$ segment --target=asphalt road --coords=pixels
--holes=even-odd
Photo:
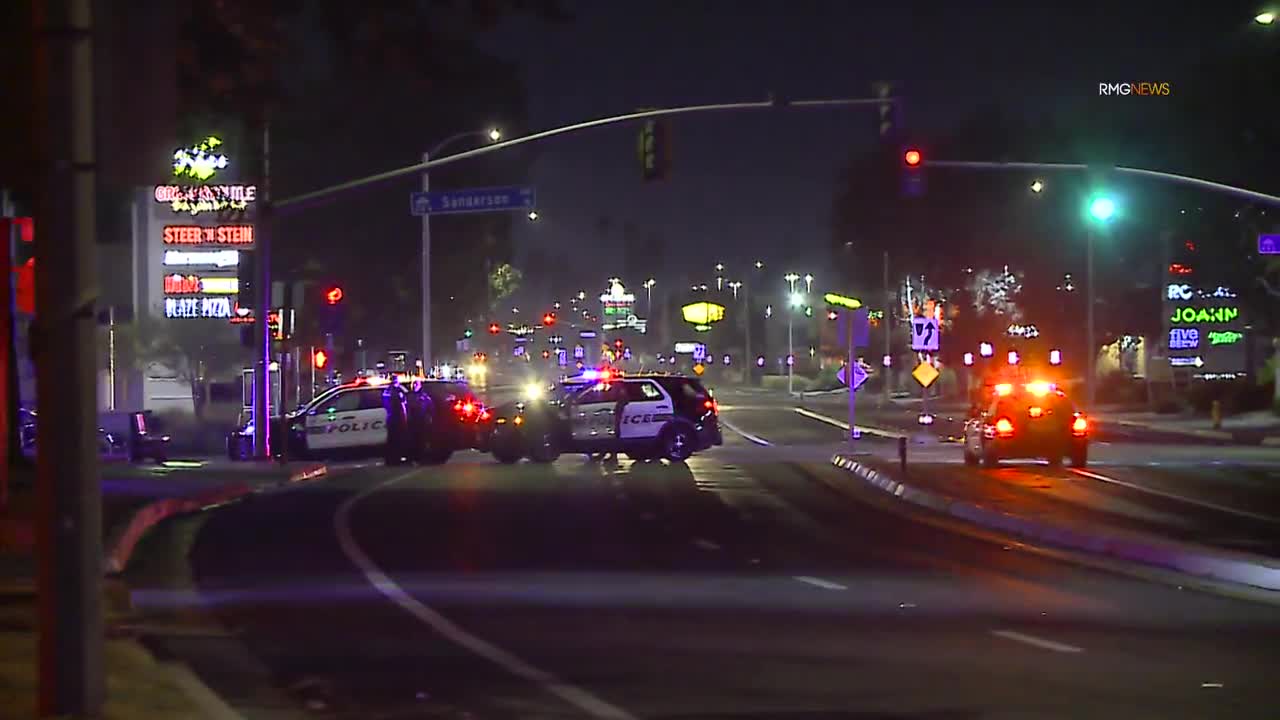
[[[828,471],[833,429],[782,408],[725,409],[726,420],[768,446],[726,432],[726,445],[683,464],[593,464],[571,455],[550,466],[501,466],[469,453],[443,468],[364,468],[318,483],[216,510],[203,522],[190,557],[200,601],[216,612],[244,653],[313,717],[632,718],[928,718],[1275,718],[1280,697],[1275,688],[1280,608],[1212,596],[1070,565],[1007,545],[977,540],[846,500],[815,479]],[[254,718],[253,693],[219,640],[188,638],[172,645],[212,687]]]

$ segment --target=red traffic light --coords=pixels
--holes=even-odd
[[[556,318],[554,313],[548,313],[543,316],[543,326],[549,326],[554,325]]]
[[[488,332],[495,335],[500,332],[500,327],[498,323],[490,323],[488,327]]]
[[[624,344],[623,340],[619,339],[618,339],[614,341],[615,348],[616,348],[620,350],[623,348]]]
[[[316,350],[313,357],[314,367],[317,369],[324,369],[327,365],[329,359],[327,353],[323,350]]]
[[[340,287],[334,286],[325,293],[326,302],[330,305],[336,305],[344,298],[344,292]]]
[[[906,150],[903,157],[905,165],[910,168],[914,168],[919,167],[922,163],[923,157],[921,152],[915,148]]]

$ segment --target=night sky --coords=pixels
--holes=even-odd
[[[646,107],[764,99],[771,91],[790,98],[869,96],[872,81],[893,80],[907,98],[908,125],[916,133],[943,132],[980,105],[998,103],[1013,111],[1040,113],[1097,102],[1097,83],[1148,80],[1177,82],[1205,45],[1239,41],[1257,9],[1246,3],[1161,4],[1061,3],[991,3],[982,10],[956,3],[894,3],[888,8],[850,2],[585,2],[565,2],[575,19],[557,26],[520,18],[509,20],[486,40],[488,48],[523,65],[532,128],[540,129]],[[642,184],[635,154],[636,124],[597,129],[541,143],[532,173],[542,220],[519,227],[516,245],[573,248],[581,267],[618,248],[595,241],[596,221],[602,215],[662,234],[686,270],[760,255],[774,266],[818,273],[827,254],[834,180],[851,152],[875,144],[874,111],[867,108],[719,113],[673,120],[672,172],[667,182]]]

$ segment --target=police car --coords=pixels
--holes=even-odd
[[[1004,458],[1044,458],[1054,465],[1060,465],[1065,455],[1074,467],[1083,467],[1087,464],[1090,427],[1087,417],[1076,409],[1066,394],[1051,383],[1042,380],[1022,383],[1004,382],[996,384],[974,404],[964,425],[963,456],[965,464],[975,467],[980,462],[987,467],[994,467]]]
[[[331,388],[300,408],[280,418],[273,418],[273,438],[279,439],[287,427],[289,455],[300,457],[330,455],[366,456],[381,453],[387,437],[382,392],[391,379],[384,377],[371,377]],[[486,433],[484,429],[490,419],[490,412],[474,396],[465,382],[426,378],[424,385],[433,402],[432,448],[428,455],[430,462],[446,462],[455,450],[478,447],[478,442]],[[232,433],[228,441],[228,451],[233,460],[247,457],[252,444],[253,429],[251,421]],[[407,385],[413,378],[405,377],[401,380]]]
[[[631,459],[643,461],[664,458],[677,462],[685,460],[695,452],[723,443],[718,420],[718,405],[710,392],[697,379],[676,375],[651,374],[629,375],[607,370],[587,370],[580,376],[563,380],[547,397],[508,404],[495,410],[488,446],[497,461],[511,464],[525,457],[537,462],[551,462],[563,452],[591,454],[625,452]]]

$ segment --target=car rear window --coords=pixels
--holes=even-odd
[[[466,383],[456,382],[427,382],[426,387],[427,391],[433,402],[440,403],[467,396],[470,392],[469,387]]]

